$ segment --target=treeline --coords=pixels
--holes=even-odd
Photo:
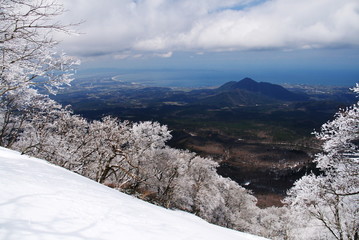
[[[47,89],[53,94],[62,86],[70,83],[73,69],[78,64],[76,60],[63,54],[56,54],[53,50],[56,43],[52,38],[53,30],[67,32],[67,28],[51,20],[63,12],[62,7],[54,2],[27,0],[0,0],[0,50],[1,54],[0,79],[0,145],[37,157],[41,158],[99,182],[165,207],[184,210],[195,214],[215,224],[275,239],[358,239],[359,214],[359,152],[358,148],[359,130],[359,109],[357,104],[338,113],[334,120],[323,125],[321,132],[316,134],[323,142],[323,152],[313,159],[324,174],[317,176],[311,174],[300,179],[289,192],[284,207],[261,209],[256,206],[256,198],[232,180],[219,176],[216,171],[218,164],[209,158],[203,158],[191,152],[168,147],[165,142],[172,138],[167,127],[155,122],[145,122],[135,123],[105,116],[101,121],[89,121],[73,113],[68,107],[63,107],[44,94],[39,94],[37,85]],[[355,86],[354,91],[359,93],[359,86]]]
[[[105,116],[101,121],[89,121],[56,104],[46,96],[41,96],[20,111],[8,112],[9,117],[2,127],[2,144],[26,154],[47,160],[52,163],[63,167],[101,183],[167,208],[179,209],[193,213],[212,223],[234,229],[272,237],[279,235],[272,227],[271,222],[281,222],[276,218],[286,211],[274,208],[265,210],[259,209],[256,205],[256,198],[245,189],[230,179],[221,177],[216,171],[218,164],[210,158],[203,158],[191,152],[168,147],[165,143],[171,138],[170,132],[167,127],[155,122],[145,122],[135,123]],[[268,219],[271,212],[272,218]],[[38,108],[34,106],[44,106]]]

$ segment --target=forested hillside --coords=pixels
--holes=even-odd
[[[53,38],[53,31],[69,32],[69,26],[62,25],[55,21],[57,16],[63,13],[62,6],[54,2],[30,0],[2,0],[0,6],[1,19],[0,26],[1,60],[0,83],[0,146],[17,150],[22,154],[38,157],[91,179],[166,208],[183,210],[194,214],[213,224],[274,239],[358,239],[358,207],[359,189],[358,166],[359,112],[357,104],[339,111],[332,120],[323,125],[316,135],[322,144],[321,153],[316,155],[314,160],[321,172],[308,174],[296,182],[285,201],[285,206],[261,209],[256,205],[257,199],[247,190],[230,179],[219,176],[216,170],[219,164],[210,158],[202,157],[187,150],[181,150],[165,145],[172,135],[166,126],[153,121],[134,122],[109,116],[96,120],[89,120],[73,113],[70,107],[63,107],[48,96],[71,82],[78,61],[62,53],[58,54],[54,51],[57,43]],[[1,162],[12,172],[0,171],[3,179],[15,172],[30,180],[61,182],[66,183],[65,179],[47,167],[40,168],[44,173],[35,169],[39,162],[30,159],[23,165],[11,165],[8,158],[0,158]],[[18,195],[15,199],[10,197],[10,185],[6,185],[7,198],[0,196],[0,211],[15,212],[7,207],[31,196],[21,194],[21,188],[16,190]],[[17,218],[9,217],[5,226],[10,226],[15,233],[4,233],[6,238],[23,234]],[[109,199],[102,199],[100,194],[90,201],[101,201],[104,206],[115,198],[124,196],[115,194]],[[34,231],[34,239],[49,229],[44,225]],[[36,218],[26,223],[30,219],[20,219],[20,224],[35,224]],[[57,195],[46,195],[48,202],[58,201]],[[34,172],[25,172],[27,163],[35,167]],[[59,217],[66,227],[70,225],[72,220]],[[11,155],[10,161],[20,156],[2,149],[4,153]],[[30,206],[21,205],[24,211],[32,211]],[[102,228],[114,228],[112,221]],[[39,89],[47,89],[49,93],[39,92]],[[357,95],[359,91],[358,85],[353,90]],[[135,214],[140,210],[132,209]],[[11,179],[15,184],[17,179]]]
[[[249,240],[259,240],[263,238],[212,225],[197,217],[182,211],[165,209],[142,201],[104,186],[41,160],[29,157],[0,147],[0,175],[3,179],[0,183],[1,197],[1,203],[5,203],[0,207],[1,219],[0,238],[8,240],[23,240],[38,239],[55,240],[72,239],[83,240],[94,239],[111,240],[116,239],[137,240],[145,238],[162,240],[173,239],[192,239],[215,240],[219,238]]]

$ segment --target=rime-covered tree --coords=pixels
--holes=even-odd
[[[77,63],[74,59],[63,54],[57,54],[54,50],[57,42],[52,38],[54,31],[67,31],[66,27],[53,20],[64,11],[56,1],[46,0],[0,0],[0,145],[13,148],[27,154],[42,158],[92,179],[141,196],[151,195],[148,199],[166,207],[178,208],[192,212],[215,224],[247,231],[255,231],[252,225],[257,217],[256,200],[243,188],[231,180],[219,176],[216,171],[218,164],[209,158],[204,158],[188,151],[170,148],[164,143],[172,137],[167,127],[155,122],[132,123],[111,117],[106,117],[100,120],[91,122],[73,113],[49,98],[44,92],[55,93],[62,86],[70,83],[72,69]]]
[[[292,221],[297,223],[291,232],[294,239],[340,239],[338,240],[358,239],[359,227],[359,150],[358,146],[359,140],[359,102],[350,107],[342,110],[337,113],[334,120],[328,122],[323,125],[320,133],[316,133],[317,138],[323,141],[322,147],[324,151],[316,156],[315,161],[324,174],[317,176],[311,174],[300,179],[289,192],[289,196],[286,200],[290,206],[296,219]],[[357,94],[359,91],[358,84],[354,89]]]
[[[39,106],[41,104],[50,108],[54,102],[48,99],[45,95],[39,94],[35,87],[40,87],[48,90],[49,92],[54,93],[62,86],[70,83],[72,68],[79,63],[72,58],[62,53],[59,54],[55,52],[55,47],[57,43],[52,37],[55,31],[63,31],[67,32],[67,27],[56,22],[55,17],[63,13],[63,7],[55,1],[45,0],[0,0],[0,129],[1,133],[0,138],[0,145],[10,147],[13,143],[21,129],[25,119],[29,119],[36,110],[34,107],[34,101]]]

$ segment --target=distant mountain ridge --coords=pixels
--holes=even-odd
[[[217,87],[217,91],[222,92],[229,92],[241,90],[245,90],[250,92],[255,93],[278,100],[285,101],[303,101],[308,100],[308,96],[292,92],[279,85],[274,84],[265,82],[257,82],[250,78],[245,78],[237,82],[235,81],[228,82],[218,88]]]
[[[245,78],[237,82],[235,81],[228,82],[224,84],[218,88],[204,94],[192,103],[196,104],[220,107],[231,107],[244,105],[269,104],[277,104],[281,102],[307,101],[310,98],[304,94],[300,94],[292,92],[279,85],[269,83],[265,82],[257,82],[250,78]],[[197,90],[196,94],[200,93]]]
[[[90,82],[85,79],[78,79],[74,81],[73,90],[64,94],[58,94],[53,98],[65,105],[80,106],[82,111],[104,111],[105,105],[110,109],[121,107],[128,109],[133,107],[138,108],[143,108],[153,106],[159,107],[176,105],[177,106],[183,106],[188,105],[188,107],[199,106],[207,106],[220,108],[229,107],[281,104],[284,102],[305,102],[309,100],[309,96],[304,93],[299,93],[291,91],[279,85],[263,82],[257,82],[250,78],[245,78],[239,81],[230,81],[217,88],[206,88],[194,89],[190,91],[174,88],[141,86],[131,83],[118,81],[105,77],[97,81]]]
[[[207,96],[203,98],[197,100],[194,104],[198,104],[211,106],[222,107],[232,107],[242,105],[254,105],[258,104],[277,103],[280,101],[261,94],[237,88],[232,90],[220,91],[215,91],[215,94]]]

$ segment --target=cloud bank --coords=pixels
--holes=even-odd
[[[277,49],[282,50],[321,48],[358,47],[359,43],[359,0],[270,0],[266,1],[254,0],[120,0],[62,0],[68,11],[64,17],[64,21],[72,22],[85,21],[79,27],[78,31],[84,33],[78,36],[64,39],[63,45],[67,51],[80,56],[92,57],[106,55],[113,55],[117,60],[140,54],[149,54],[160,57],[171,57],[173,52],[180,51],[204,52]]]

